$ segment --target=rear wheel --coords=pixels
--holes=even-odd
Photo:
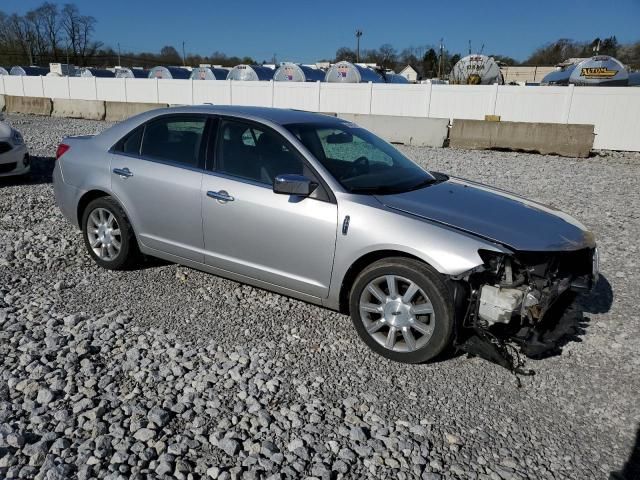
[[[133,231],[124,211],[116,201],[110,197],[102,197],[90,202],[83,213],[82,220],[82,228],[85,245],[89,254],[97,264],[104,268],[112,270],[120,270],[130,268],[139,260],[139,251]]]
[[[350,309],[352,321],[359,335],[371,349],[385,357],[395,361],[407,363],[419,363],[433,359],[451,344],[453,329],[453,307],[448,290],[439,274],[427,265],[416,260],[399,257],[386,259],[374,263],[361,272],[354,283],[350,296]]]

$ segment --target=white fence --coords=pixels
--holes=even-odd
[[[199,104],[203,103],[268,106],[325,112],[463,119],[484,119],[486,114],[499,115],[503,121],[594,124],[596,136],[593,148],[640,151],[640,88],[626,87],[546,87],[441,85],[355,84],[220,81],[108,78],[0,76],[0,94],[51,98],[177,104]]]

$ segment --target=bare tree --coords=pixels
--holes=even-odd
[[[378,48],[378,64],[384,68],[395,69],[397,61],[397,52],[394,47],[390,44],[384,44]]]
[[[61,32],[62,28],[61,24],[59,11],[57,5],[47,2],[42,5],[38,9],[42,15],[45,33],[48,40],[49,46],[51,50],[51,56],[56,63],[59,59],[59,54],[61,38]]]
[[[34,64],[33,33],[31,30],[30,23],[23,17],[16,14],[13,14],[7,18],[7,24],[8,34],[13,39],[15,43],[28,60],[29,64]]]
[[[78,8],[75,4],[65,4],[61,13],[61,27],[66,36],[67,42],[67,51],[72,53],[71,56],[76,64],[81,65],[85,65],[88,58],[92,56],[101,45],[101,43],[92,41],[91,37],[94,31],[96,20],[94,17],[81,15]]]
[[[37,58],[41,60],[47,57],[50,51],[50,47],[47,35],[46,34],[46,28],[44,18],[44,12],[39,8],[34,10],[28,11],[24,17],[26,28],[29,33],[29,39],[31,43],[31,47]],[[37,64],[37,61],[32,62]]]
[[[357,58],[356,52],[349,48],[345,47],[341,47],[336,51],[335,62],[343,61],[356,62],[356,56]]]
[[[160,58],[163,63],[172,65],[181,64],[182,62],[181,56],[175,47],[167,45],[163,47],[160,51]]]

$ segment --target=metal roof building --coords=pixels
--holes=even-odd
[[[190,78],[194,80],[226,80],[229,70],[224,68],[204,67],[197,67],[192,70]]]
[[[10,71],[10,75],[19,76],[46,76],[49,72],[49,68],[45,67],[33,66],[13,66]]]
[[[149,71],[148,78],[167,79],[188,79],[191,77],[191,73],[188,69],[180,67],[174,67],[156,66]]]
[[[273,77],[274,81],[295,82],[307,82],[324,81],[325,75],[325,71],[305,65],[296,64],[290,62],[286,62],[279,67],[275,72]]]
[[[336,83],[365,83],[369,82],[378,83],[384,83],[384,79],[377,72],[370,68],[358,64],[354,64],[346,61],[341,61],[330,67],[325,76],[325,82]]]
[[[268,67],[257,65],[246,65],[242,64],[237,66],[236,66],[228,72],[227,79],[229,80],[244,81],[263,81],[272,80],[275,72],[274,70]]]
[[[120,67],[116,68],[115,75],[116,78],[149,78],[149,71],[141,68],[134,68]]]

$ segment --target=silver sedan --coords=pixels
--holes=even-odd
[[[96,136],[66,137],[58,148],[54,176],[55,198],[64,215],[82,231],[88,254],[102,267],[115,270],[134,267],[142,254],[161,258],[350,314],[358,334],[373,350],[393,360],[412,363],[430,360],[453,344],[459,346],[473,338],[494,346],[513,341],[525,347],[536,342],[538,328],[559,299],[592,287],[597,277],[597,254],[593,235],[570,216],[509,193],[421,168],[389,144],[357,125],[326,115],[270,108],[197,106],[154,110],[131,118]]]

